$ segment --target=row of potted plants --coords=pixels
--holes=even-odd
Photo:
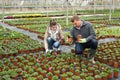
[[[14,54],[14,56],[20,53],[24,53],[35,52],[40,50],[44,50],[43,45],[44,44],[40,43],[37,41],[30,39],[29,37],[17,32],[8,30],[9,29],[3,28],[1,25],[0,27],[0,58],[5,57],[9,57],[10,55],[13,56]]]
[[[41,53],[37,53],[23,54],[15,57],[11,56],[10,56],[9,60],[8,58],[4,58],[0,60],[1,65],[1,73],[0,71],[1,76],[5,76],[7,75],[11,76],[9,71],[12,70],[14,70],[15,74],[16,74],[14,78],[15,78],[19,75],[21,75],[23,79],[28,80],[30,80],[30,78],[34,80],[35,79],[40,80],[44,79],[51,80],[51,79],[55,80],[59,79],[64,80],[71,79],[69,78],[76,80],[83,79],[90,80],[88,79],[95,80],[107,80],[108,78],[110,79],[114,77],[118,77],[119,68],[114,68],[114,70],[110,69],[112,68],[103,63],[101,64],[100,62],[96,61],[97,62],[93,65],[92,61],[91,60],[87,61],[87,59],[83,57],[78,56],[71,53],[67,53],[56,54],[53,52],[51,56],[51,53],[44,55],[44,53],[39,52]],[[80,59],[82,59],[81,63],[80,60]],[[117,76],[116,74],[117,71]],[[112,74],[113,73],[115,74]]]
[[[101,62],[109,65],[116,68],[120,67],[119,63],[120,65],[120,53],[119,55],[120,49],[119,51],[120,46],[118,45],[120,45],[120,41],[116,41],[108,43],[100,44],[98,48],[98,53],[96,57],[96,61],[97,60]]]

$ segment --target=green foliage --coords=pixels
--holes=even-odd
[[[52,80],[58,80],[58,76],[54,76],[53,75]]]
[[[52,72],[50,72],[46,74],[49,76],[53,76]]]

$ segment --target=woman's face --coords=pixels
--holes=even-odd
[[[55,31],[57,29],[56,25],[55,25],[50,28]]]

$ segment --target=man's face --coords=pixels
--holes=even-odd
[[[74,20],[74,22],[72,22],[73,26],[76,27],[80,27],[81,23],[81,21],[79,20]]]

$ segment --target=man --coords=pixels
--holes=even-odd
[[[71,20],[71,21],[73,25],[73,27],[71,31],[71,35],[73,40],[73,43],[75,43],[75,54],[80,55],[84,53],[82,52],[86,49],[84,48],[90,48],[89,60],[90,59],[92,59],[92,62],[95,63],[94,58],[95,55],[97,50],[98,43],[96,39],[96,35],[91,23],[88,22],[80,19],[79,16],[76,15],[72,17]]]
[[[44,45],[46,50],[46,54],[49,50],[50,52],[54,49],[55,50],[58,50],[60,46],[60,43],[64,38],[61,27],[58,23],[53,20],[51,20],[49,25],[46,30],[46,32],[44,36]]]

